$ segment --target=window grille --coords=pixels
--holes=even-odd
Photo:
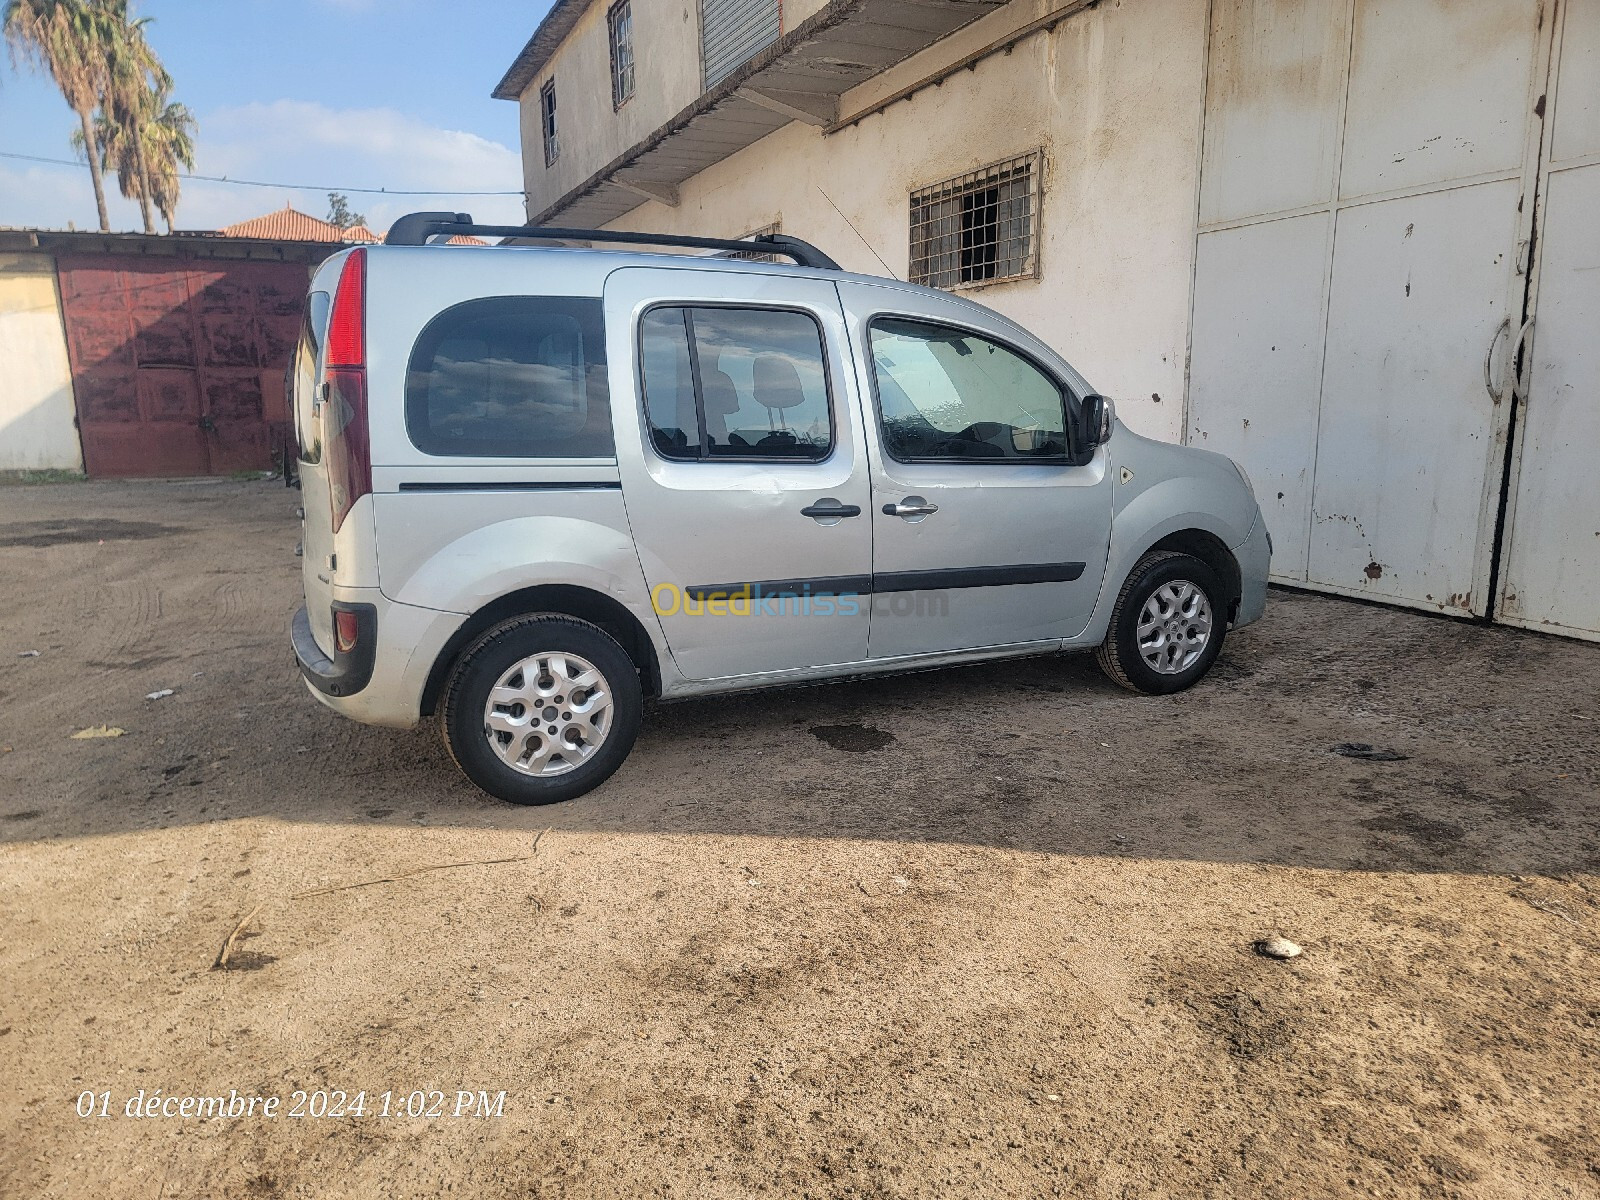
[[[1041,155],[1035,152],[994,164],[910,194],[910,270],[912,282],[935,287],[952,289],[1038,275],[1038,229]]]
[[[790,261],[773,254],[754,251],[750,252],[732,252],[727,256],[733,259],[748,261],[777,263]],[[762,235],[776,234],[781,232],[781,224],[777,222],[740,234],[738,240],[749,240]]]
[[[544,84],[540,93],[540,102],[541,124],[545,161],[547,167],[553,164],[559,156],[559,144],[557,128],[555,82],[552,78]]]
[[[620,0],[608,11],[611,77],[614,108],[619,108],[633,95],[635,83],[635,62],[632,35],[631,0]]]

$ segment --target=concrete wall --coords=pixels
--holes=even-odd
[[[1128,0],[1102,3],[942,81],[833,135],[795,122],[685,182],[677,209],[649,202],[614,223],[614,227],[735,236],[774,222],[822,247],[849,269],[906,277],[910,191],[1011,156],[1043,148],[1045,161],[1041,207],[1041,277],[966,290],[965,294],[1012,317],[1054,345],[1101,390],[1115,398],[1130,428],[1171,441],[1181,440],[1204,79],[1205,0]],[[847,118],[1051,9],[1048,2],[1011,4],[844,96],[841,111]]]
[[[634,0],[632,10],[636,67],[635,94],[619,110],[612,107],[607,18],[609,0],[594,0],[561,47],[520,97],[520,121],[528,212],[535,213],[642,140],[701,94],[698,0]],[[540,89],[553,76],[556,84],[558,131],[562,152],[548,169],[544,162],[539,103]]]
[[[49,469],[82,470],[82,455],[75,419],[75,405],[53,260],[45,254],[0,254],[0,470]]]
[[[634,95],[617,110],[612,105],[607,14],[612,0],[594,0],[561,46],[520,97],[520,121],[527,213],[537,213],[659,128],[702,94],[699,0],[633,0],[632,11],[636,71]],[[554,76],[556,83],[558,131],[562,151],[556,163],[545,167],[539,101],[542,86]],[[783,31],[789,31],[824,7],[828,0],[785,0],[782,7]]]

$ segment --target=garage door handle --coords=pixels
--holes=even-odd
[[[1505,391],[1503,383],[1497,386],[1495,377],[1494,364],[1495,349],[1504,335],[1510,332],[1511,318],[1507,316],[1497,328],[1486,353],[1484,364],[1484,382],[1486,390],[1495,404],[1499,404],[1503,400]]]
[[[802,509],[800,514],[817,520],[834,519],[859,516],[861,512],[860,506],[843,504],[830,498],[826,498]]]
[[[1512,388],[1514,397],[1521,403],[1526,403],[1528,396],[1527,384],[1531,381],[1532,366],[1528,350],[1528,339],[1534,325],[1535,317],[1530,314],[1524,322],[1512,347],[1513,360],[1512,365],[1514,374]]]
[[[921,500],[919,497],[908,497],[905,501],[898,503],[886,503],[881,510],[886,515],[897,516],[905,518],[913,518],[926,516],[938,511],[938,505]]]

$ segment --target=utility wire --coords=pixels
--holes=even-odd
[[[201,181],[247,186],[355,194],[365,194],[403,196],[523,196],[522,190],[488,191],[408,190],[400,189],[349,187],[280,183],[187,173],[181,173],[182,178]],[[52,165],[81,168],[87,165],[84,161],[59,159],[11,152],[0,152],[0,158]]]
[[[844,213],[827,193],[822,189],[820,185],[816,185],[818,191],[840,217],[846,222],[862,243],[879,262],[889,277],[898,281],[899,277],[864,236],[854,222]]]

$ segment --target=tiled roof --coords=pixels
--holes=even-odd
[[[374,243],[382,240],[362,225],[344,229],[286,206],[284,208],[263,216],[225,227],[219,231],[223,236],[304,241]]]

